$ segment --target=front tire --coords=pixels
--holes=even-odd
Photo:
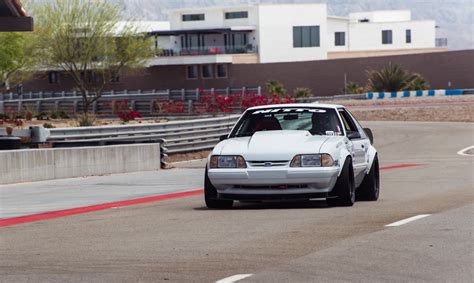
[[[210,209],[224,209],[231,208],[233,205],[233,200],[224,200],[218,199],[217,189],[213,186],[209,179],[207,170],[206,168],[205,175],[205,179],[204,190],[205,200],[206,206]]]
[[[365,201],[377,201],[379,197],[380,187],[379,167],[378,156],[376,155],[373,162],[372,166],[368,174],[365,176],[363,181],[357,191],[357,199]]]
[[[336,197],[332,198],[327,198],[326,200],[329,206],[353,206],[355,202],[355,191],[354,176],[352,164],[352,158],[347,158],[345,162],[341,173],[335,185],[334,190]]]

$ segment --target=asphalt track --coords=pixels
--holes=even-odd
[[[382,166],[387,168],[381,172],[382,184],[381,199],[377,202],[358,202],[353,208],[328,208],[324,201],[248,204],[239,204],[232,210],[209,210],[204,207],[201,192],[125,206],[119,205],[69,216],[0,227],[0,282],[127,282],[141,281],[212,282],[230,277],[228,281],[243,278],[240,282],[341,282],[354,281],[363,282],[400,281],[474,282],[473,216],[474,212],[474,157],[456,154],[461,150],[474,145],[474,124],[460,123],[386,122],[368,122],[364,124],[373,129]],[[127,200],[200,189],[202,185],[202,162],[181,163],[181,168],[173,170],[12,185],[0,187],[1,217],[5,218],[109,202],[123,202]],[[420,215],[427,216],[410,222],[398,221]],[[419,166],[405,167],[399,164],[415,164]]]

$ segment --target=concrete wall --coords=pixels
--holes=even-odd
[[[372,57],[302,62],[262,64],[230,64],[228,70],[228,78],[220,79],[205,79],[187,80],[185,66],[159,66],[148,68],[145,72],[132,76],[123,77],[120,83],[111,85],[106,89],[121,90],[126,89],[130,90],[173,89],[220,88],[249,86],[264,86],[269,79],[276,79],[282,82],[291,93],[295,87],[310,87],[315,95],[331,95],[340,94],[344,84],[344,76],[346,72],[348,81],[353,81],[364,86],[367,82],[366,70],[379,69],[391,63],[401,64],[405,69],[422,74],[430,83],[432,89],[469,88],[474,87],[474,64],[474,50],[465,50],[407,55]],[[62,75],[60,85],[49,85],[46,79],[37,79],[24,83],[24,91],[69,91],[75,86]]]
[[[10,151],[0,151],[0,184],[6,184],[56,179],[119,173],[155,170],[160,169],[160,148],[159,144],[136,144],[132,145],[124,145],[93,147],[71,148],[41,149],[16,150]]]

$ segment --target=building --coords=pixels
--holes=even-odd
[[[28,16],[27,12],[23,7],[19,0],[2,0],[0,3],[0,32],[18,32],[22,31],[24,32],[33,30],[33,18]]]
[[[352,13],[347,18],[343,17],[328,17],[328,59],[380,56],[403,54],[423,53],[437,51],[444,51],[444,49],[436,48],[436,28],[435,21],[430,20],[416,21],[411,20],[411,11],[407,10],[397,10],[393,11],[380,11]]]
[[[412,21],[410,10],[390,11],[378,11],[358,13],[352,13],[347,17],[338,17],[328,16],[326,4],[261,4],[223,8],[208,8],[173,10],[170,15],[170,30],[151,33],[157,37],[157,44],[163,51],[152,61],[151,65],[202,64],[232,64],[294,62],[343,58],[416,53],[437,50],[435,44],[435,22],[431,20],[423,21]]]
[[[390,62],[400,62],[408,69],[425,75],[435,88],[472,87],[470,60],[474,54],[472,51],[462,52],[442,52],[448,48],[436,48],[435,21],[412,21],[410,11],[380,11],[352,13],[347,17],[328,16],[326,4],[260,4],[217,8],[181,9],[171,11],[169,26],[165,23],[139,23],[140,30],[155,37],[156,55],[148,61],[146,71],[136,75],[119,78],[106,88],[112,90],[190,89],[203,88],[250,87],[263,86],[267,80],[276,79],[282,82],[290,92],[297,87],[309,87],[317,95],[332,95],[340,93],[346,79],[362,85],[366,83],[366,69],[379,69]],[[56,73],[53,81],[46,75],[24,84],[26,91],[67,91],[73,89],[73,82],[63,74]],[[450,69],[449,73],[439,68]]]

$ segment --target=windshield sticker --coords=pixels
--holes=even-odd
[[[317,113],[326,113],[327,111],[322,109],[306,108],[275,108],[271,109],[266,109],[258,110],[252,113],[254,115],[261,114],[280,113],[300,113],[304,112]]]
[[[334,131],[327,131],[324,133],[328,136],[335,136],[336,135]]]

